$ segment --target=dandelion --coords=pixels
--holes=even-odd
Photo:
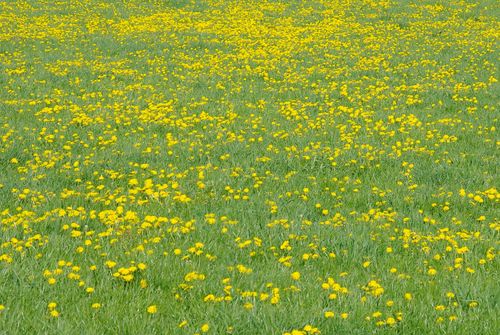
[[[443,305],[437,305],[435,308],[436,311],[443,311],[447,308]]]
[[[147,311],[149,314],[153,314],[157,313],[157,306],[155,305],[151,305],[147,307]]]
[[[200,329],[201,331],[201,332],[205,333],[209,331],[210,328],[208,323],[206,323],[202,325]]]

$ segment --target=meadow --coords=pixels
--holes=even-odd
[[[500,327],[498,172],[500,142],[498,138],[500,4],[492,0],[344,0],[266,0],[141,0],[119,1],[91,0],[2,1],[0,8],[0,334],[277,334],[281,335],[340,334],[498,334]]]

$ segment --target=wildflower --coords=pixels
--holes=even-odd
[[[291,278],[294,280],[299,280],[301,276],[299,272],[294,272],[291,274]]]
[[[108,268],[111,268],[115,267],[117,263],[113,261],[106,261],[105,264]]]
[[[147,311],[149,314],[153,314],[157,313],[157,306],[155,305],[151,305],[147,307]]]

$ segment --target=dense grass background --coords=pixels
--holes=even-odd
[[[220,334],[392,334],[498,334],[498,176],[498,4],[494,1],[108,1],[0,1],[0,333],[179,334],[207,333]]]

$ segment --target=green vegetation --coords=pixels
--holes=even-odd
[[[498,54],[500,5],[495,1],[318,1],[102,1],[28,1],[0,1],[0,334],[362,334],[495,334],[499,333],[498,193]]]

